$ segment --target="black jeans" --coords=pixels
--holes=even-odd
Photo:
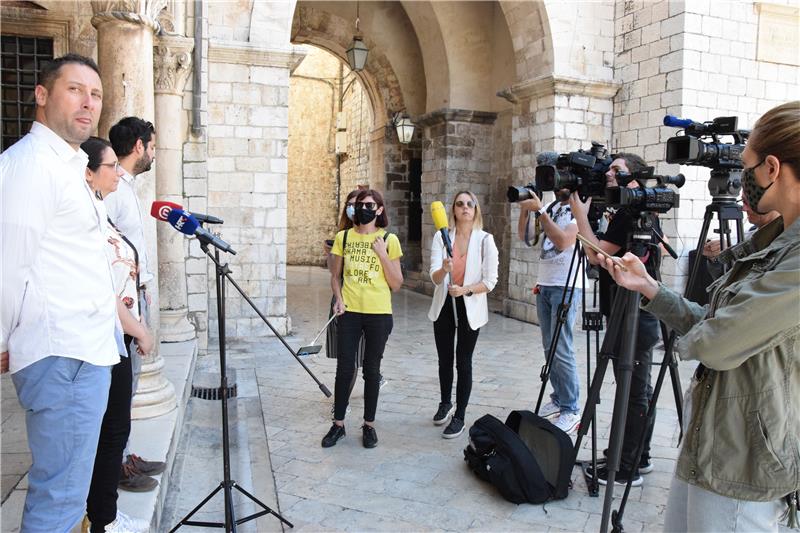
[[[344,420],[351,390],[351,385],[357,366],[356,356],[359,341],[363,332],[365,340],[363,366],[364,388],[364,420],[371,423],[375,420],[380,384],[380,365],[386,343],[393,327],[393,319],[391,314],[371,314],[347,312],[337,318],[338,336],[338,352],[335,385],[334,418],[339,421]]]
[[[638,331],[634,354],[634,365],[631,378],[631,383],[627,410],[625,432],[623,440],[620,463],[620,471],[626,474],[636,472],[639,463],[634,463],[634,455],[644,432],[644,445],[641,458],[650,461],[650,442],[652,437],[655,418],[655,414],[650,424],[646,424],[647,411],[653,396],[653,388],[651,384],[651,373],[653,348],[658,340],[660,331],[659,320],[649,312],[639,310]],[[613,359],[615,376],[618,380],[616,364],[616,359]],[[618,347],[615,355],[619,355]]]
[[[463,297],[456,298],[456,310],[458,317],[458,329],[454,325],[452,297],[448,294],[438,318],[434,323],[434,335],[438,356],[441,402],[450,404],[452,391],[454,352],[457,370],[456,407],[455,416],[463,420],[471,392],[472,382],[472,356],[479,334],[479,330],[472,330],[469,325]]]
[[[131,430],[132,372],[130,353],[112,368],[107,408],[102,422],[89,492],[87,499],[87,512],[92,532],[103,532],[106,525],[115,520],[117,513],[118,486],[120,478],[123,452]],[[127,348],[132,338],[125,334],[124,342]]]

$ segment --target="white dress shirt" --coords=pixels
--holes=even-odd
[[[85,180],[85,173],[88,157],[82,150],[75,150],[54,132],[42,124],[34,121],[30,133],[0,155],[0,276],[2,280],[0,295],[0,351],[9,351],[11,373],[16,372],[39,360],[52,355],[74,358],[100,366],[109,366],[119,362],[119,350],[116,341],[117,312],[110,265],[105,254],[104,215],[102,204],[96,201]]]
[[[154,277],[149,268],[146,243],[144,236],[144,227],[140,203],[135,190],[135,177],[125,171],[119,183],[117,191],[111,193],[105,197],[104,202],[108,211],[109,217],[122,234],[131,241],[138,253],[139,261],[139,270],[140,284],[147,285]]]

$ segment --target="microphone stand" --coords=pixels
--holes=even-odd
[[[225,284],[226,278],[279,339],[317,384],[326,397],[331,397],[331,392],[311,371],[241,288],[233,279],[227,263],[221,263],[218,248],[212,254],[209,249],[209,242],[201,237],[201,248],[215,265],[215,278],[217,302],[220,366],[220,388],[222,419],[223,479],[217,487],[171,529],[170,533],[174,532],[184,525],[201,527],[224,528],[227,533],[231,532],[235,533],[237,525],[244,523],[264,515],[271,514],[293,529],[293,524],[240,486],[231,478],[230,465],[230,450],[228,408],[228,382],[226,370],[225,300],[226,296]],[[224,522],[191,521],[191,517],[220,491],[223,490],[225,518]],[[234,488],[263,509],[250,515],[236,519],[232,492]]]

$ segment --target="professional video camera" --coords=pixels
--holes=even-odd
[[[700,123],[667,115],[662,123],[667,126],[683,128],[683,135],[677,135],[667,140],[666,157],[667,162],[696,166],[702,166],[712,169],[709,185],[709,190],[713,198],[735,198],[741,190],[741,171],[743,167],[741,157],[750,130],[738,130],[738,117],[718,117],[709,122]],[[723,143],[718,140],[720,136],[732,136],[734,143]],[[710,138],[711,142],[703,141],[702,138]]]
[[[557,191],[565,188],[571,191],[578,191],[581,197],[591,197],[596,198],[600,201],[604,200],[605,178],[605,173],[608,169],[612,160],[603,144],[592,142],[592,147],[588,150],[581,149],[575,152],[560,154],[553,152],[544,152],[538,155],[534,182],[521,187],[511,186],[507,192],[508,202],[518,202],[531,198],[533,194],[541,195],[543,191]]]
[[[605,201],[607,205],[614,207],[628,207],[637,211],[646,211],[660,213],[665,213],[671,209],[679,206],[679,194],[665,185],[674,185],[679,188],[685,184],[685,176],[681,174],[675,176],[661,175],[654,175],[654,167],[647,167],[634,173],[618,172],[616,177],[620,186],[605,188]],[[626,185],[634,180],[638,181],[641,187],[635,189],[627,188]],[[654,187],[646,187],[645,183],[650,180],[656,180],[658,184]]]

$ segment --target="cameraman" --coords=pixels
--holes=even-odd
[[[536,194],[530,199],[519,202],[520,210],[518,225],[518,237],[529,246],[533,246],[527,237],[533,232],[537,219],[541,225],[544,236],[541,250],[537,283],[533,291],[536,296],[536,304],[543,346],[547,354],[555,333],[564,287],[570,283],[569,274],[578,228],[569,204],[570,189],[562,189],[556,192],[556,201],[545,208]],[[564,302],[567,307],[566,321],[560,332],[552,362],[550,381],[553,388],[550,401],[540,408],[539,415],[546,418],[557,417],[554,424],[567,433],[574,432],[580,421],[580,388],[573,343],[573,325],[575,320],[577,303],[580,299],[581,287],[575,287],[570,299]]]
[[[652,352],[659,336],[659,320],[649,312],[639,311],[638,330],[634,351],[634,360],[619,471],[615,479],[616,484],[624,485],[632,478],[632,486],[640,486],[643,481],[641,475],[653,471],[649,452],[655,416],[650,424],[646,424],[647,410],[653,394],[651,383],[651,370]],[[587,215],[592,200],[581,201],[577,193],[572,193],[569,202],[580,233],[610,255],[622,256],[628,250],[639,257],[651,276],[659,278],[660,252],[657,240],[653,237],[648,245],[639,250],[631,249],[627,240],[629,231],[634,225],[638,213],[627,207],[620,208],[614,213],[609,213],[610,219],[606,232],[598,238],[592,230]],[[647,166],[643,159],[635,154],[622,153],[615,155],[606,176],[606,187],[618,187],[639,188],[639,183],[629,177]],[[617,286],[606,270],[600,268],[600,309],[608,321]],[[604,463],[598,466],[597,478],[600,484],[606,485],[609,470]],[[593,264],[600,263],[597,254],[588,247],[584,247],[588,260]],[[645,437],[643,450],[639,462],[635,463],[635,452],[644,432]],[[656,231],[662,235],[656,214],[646,214]],[[619,338],[615,352],[619,351]],[[616,372],[616,358],[613,362]]]

